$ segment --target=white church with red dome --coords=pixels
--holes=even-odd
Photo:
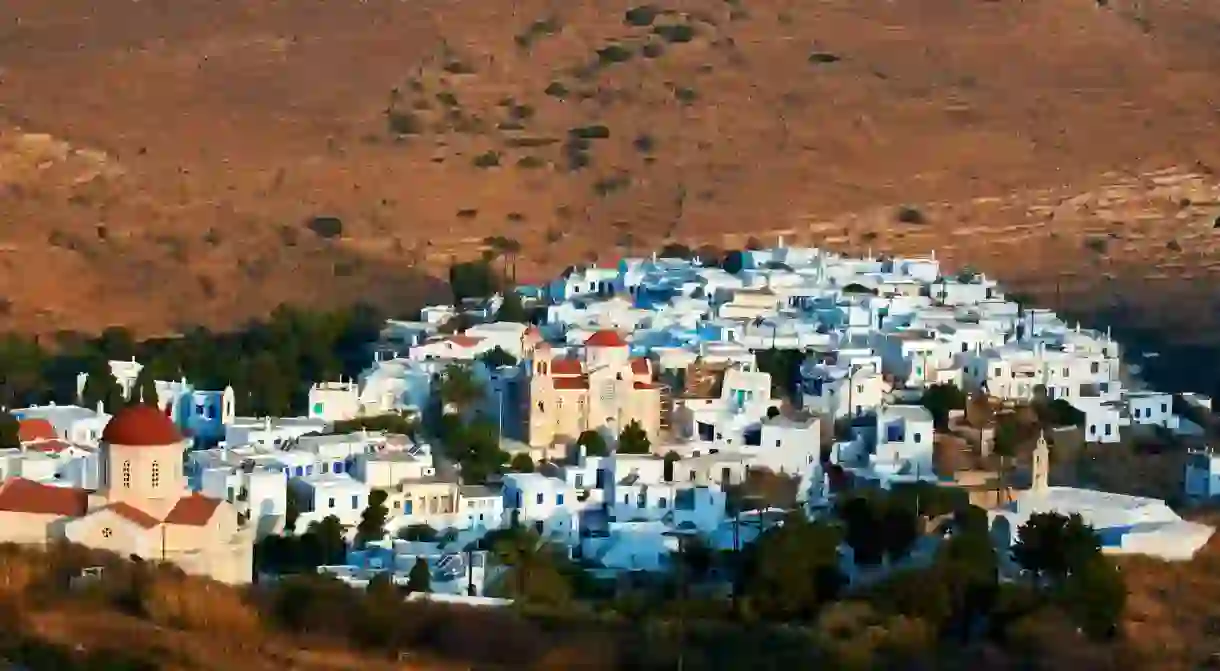
[[[166,414],[155,407],[141,404],[125,407],[111,418],[101,436],[100,479],[97,491],[47,485],[16,477],[0,484],[0,542],[40,544],[63,540],[142,559],[175,563],[186,572],[233,584],[249,583],[252,577],[254,530],[239,523],[237,511],[230,503],[189,492],[183,472],[183,455],[189,444]]]

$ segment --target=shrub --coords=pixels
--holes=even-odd
[[[675,99],[684,104],[690,104],[694,102],[698,99],[698,93],[693,88],[685,87],[676,87],[673,92]]]
[[[664,52],[664,47],[662,43],[656,42],[650,42],[645,44],[641,52],[643,56],[650,59],[654,59],[660,57]]]
[[[154,576],[141,595],[142,609],[154,623],[179,629],[206,631],[210,634],[220,634],[248,640],[257,636],[261,629],[261,620],[256,610],[243,601],[238,591],[226,585],[194,577],[189,577],[177,572],[161,569]]]
[[[474,74],[475,72],[474,68],[468,64],[460,60],[454,60],[445,64],[443,68],[446,72],[457,75]]]
[[[653,28],[653,32],[668,42],[673,43],[686,43],[691,42],[694,38],[696,33],[694,27],[688,24],[668,24],[664,25],[658,25]]]
[[[537,169],[545,167],[547,163],[545,160],[536,156],[528,155],[519,159],[516,164],[519,167],[525,169]]]
[[[1085,241],[1085,247],[1098,254],[1106,254],[1108,247],[1108,243],[1107,239],[1099,237],[1093,237]]]
[[[597,51],[598,60],[600,64],[607,65],[629,61],[634,53],[628,48],[618,44],[613,44]]]
[[[505,144],[510,147],[521,148],[531,148],[547,146],[560,142],[558,138],[535,137],[518,137],[516,138],[510,138],[506,140]]]
[[[414,135],[420,133],[422,129],[422,125],[414,114],[408,111],[392,110],[387,113],[387,124],[391,132],[398,135]]]
[[[482,169],[500,166],[500,153],[493,150],[488,151],[478,155],[472,160],[475,167]]]
[[[637,151],[644,153],[650,153],[655,147],[655,140],[649,134],[641,134],[634,139],[633,145]]]
[[[1176,240],[1170,240],[1166,246],[1170,251],[1177,252],[1181,252],[1182,248],[1181,244]]]
[[[544,91],[545,94],[556,98],[563,98],[567,96],[569,92],[568,88],[560,82],[556,81],[552,81],[546,88]]]
[[[642,5],[626,10],[624,17],[624,23],[631,26],[640,27],[644,27],[651,26],[656,17],[660,14],[660,10],[652,5]]]
[[[449,107],[456,107],[459,105],[459,101],[453,93],[448,91],[444,91],[436,94],[436,99],[442,104]]]
[[[329,239],[340,237],[343,233],[343,225],[340,218],[333,216],[315,216],[308,221],[306,225],[315,234],[325,239]]]
[[[815,51],[809,55],[808,60],[810,63],[817,64],[826,64],[835,63],[841,60],[841,57],[828,52]]]
[[[927,223],[925,215],[916,207],[904,205],[899,207],[896,213],[897,220],[902,223],[919,225]]]
[[[606,139],[610,137],[609,129],[603,125],[591,125],[591,126],[577,127],[569,130],[569,134],[574,138],[587,139]]]
[[[607,196],[624,189],[629,186],[631,181],[629,175],[622,173],[597,180],[593,185],[593,189],[596,194],[600,196]]]

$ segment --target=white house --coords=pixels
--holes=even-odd
[[[361,415],[361,407],[359,395],[359,385],[354,382],[337,381],[311,384],[308,399],[308,417],[325,421],[330,423],[349,420],[353,419]]]
[[[577,492],[563,480],[536,473],[509,473],[503,477],[503,492],[504,508],[511,519],[523,525],[532,525],[544,537],[575,540],[580,530]]]
[[[362,512],[367,508],[369,491],[367,485],[346,475],[315,474],[308,476],[292,478],[289,482],[289,487],[299,506],[300,515],[297,522],[297,529],[304,530],[312,521],[319,521],[328,516],[335,516],[345,526],[354,526],[359,523]]]

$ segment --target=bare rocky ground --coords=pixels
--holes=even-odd
[[[477,256],[490,235],[519,241],[518,277],[542,279],[573,263],[650,251],[666,241],[734,247],[751,237],[874,253],[936,253],[950,265],[971,265],[1070,313],[1123,325],[1146,348],[1215,343],[1213,278],[1217,270],[1217,109],[1220,7],[1207,3],[1100,7],[1093,0],[916,3],[771,0],[675,0],[643,5],[603,2],[280,1],[142,0],[103,9],[86,0],[9,0],[0,11],[0,327],[40,333],[126,324],[143,333],[165,333],[193,323],[233,327],[285,301],[319,307],[365,298],[398,312],[445,293],[439,280],[451,259]],[[307,221],[319,215],[340,217],[342,231],[315,232]],[[923,224],[897,221],[902,206],[919,209]]]

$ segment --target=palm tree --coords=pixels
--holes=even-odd
[[[453,408],[454,412],[462,414],[483,397],[483,388],[479,381],[475,379],[473,370],[469,365],[455,364],[448,365],[442,373],[440,381],[439,393],[444,409]]]

